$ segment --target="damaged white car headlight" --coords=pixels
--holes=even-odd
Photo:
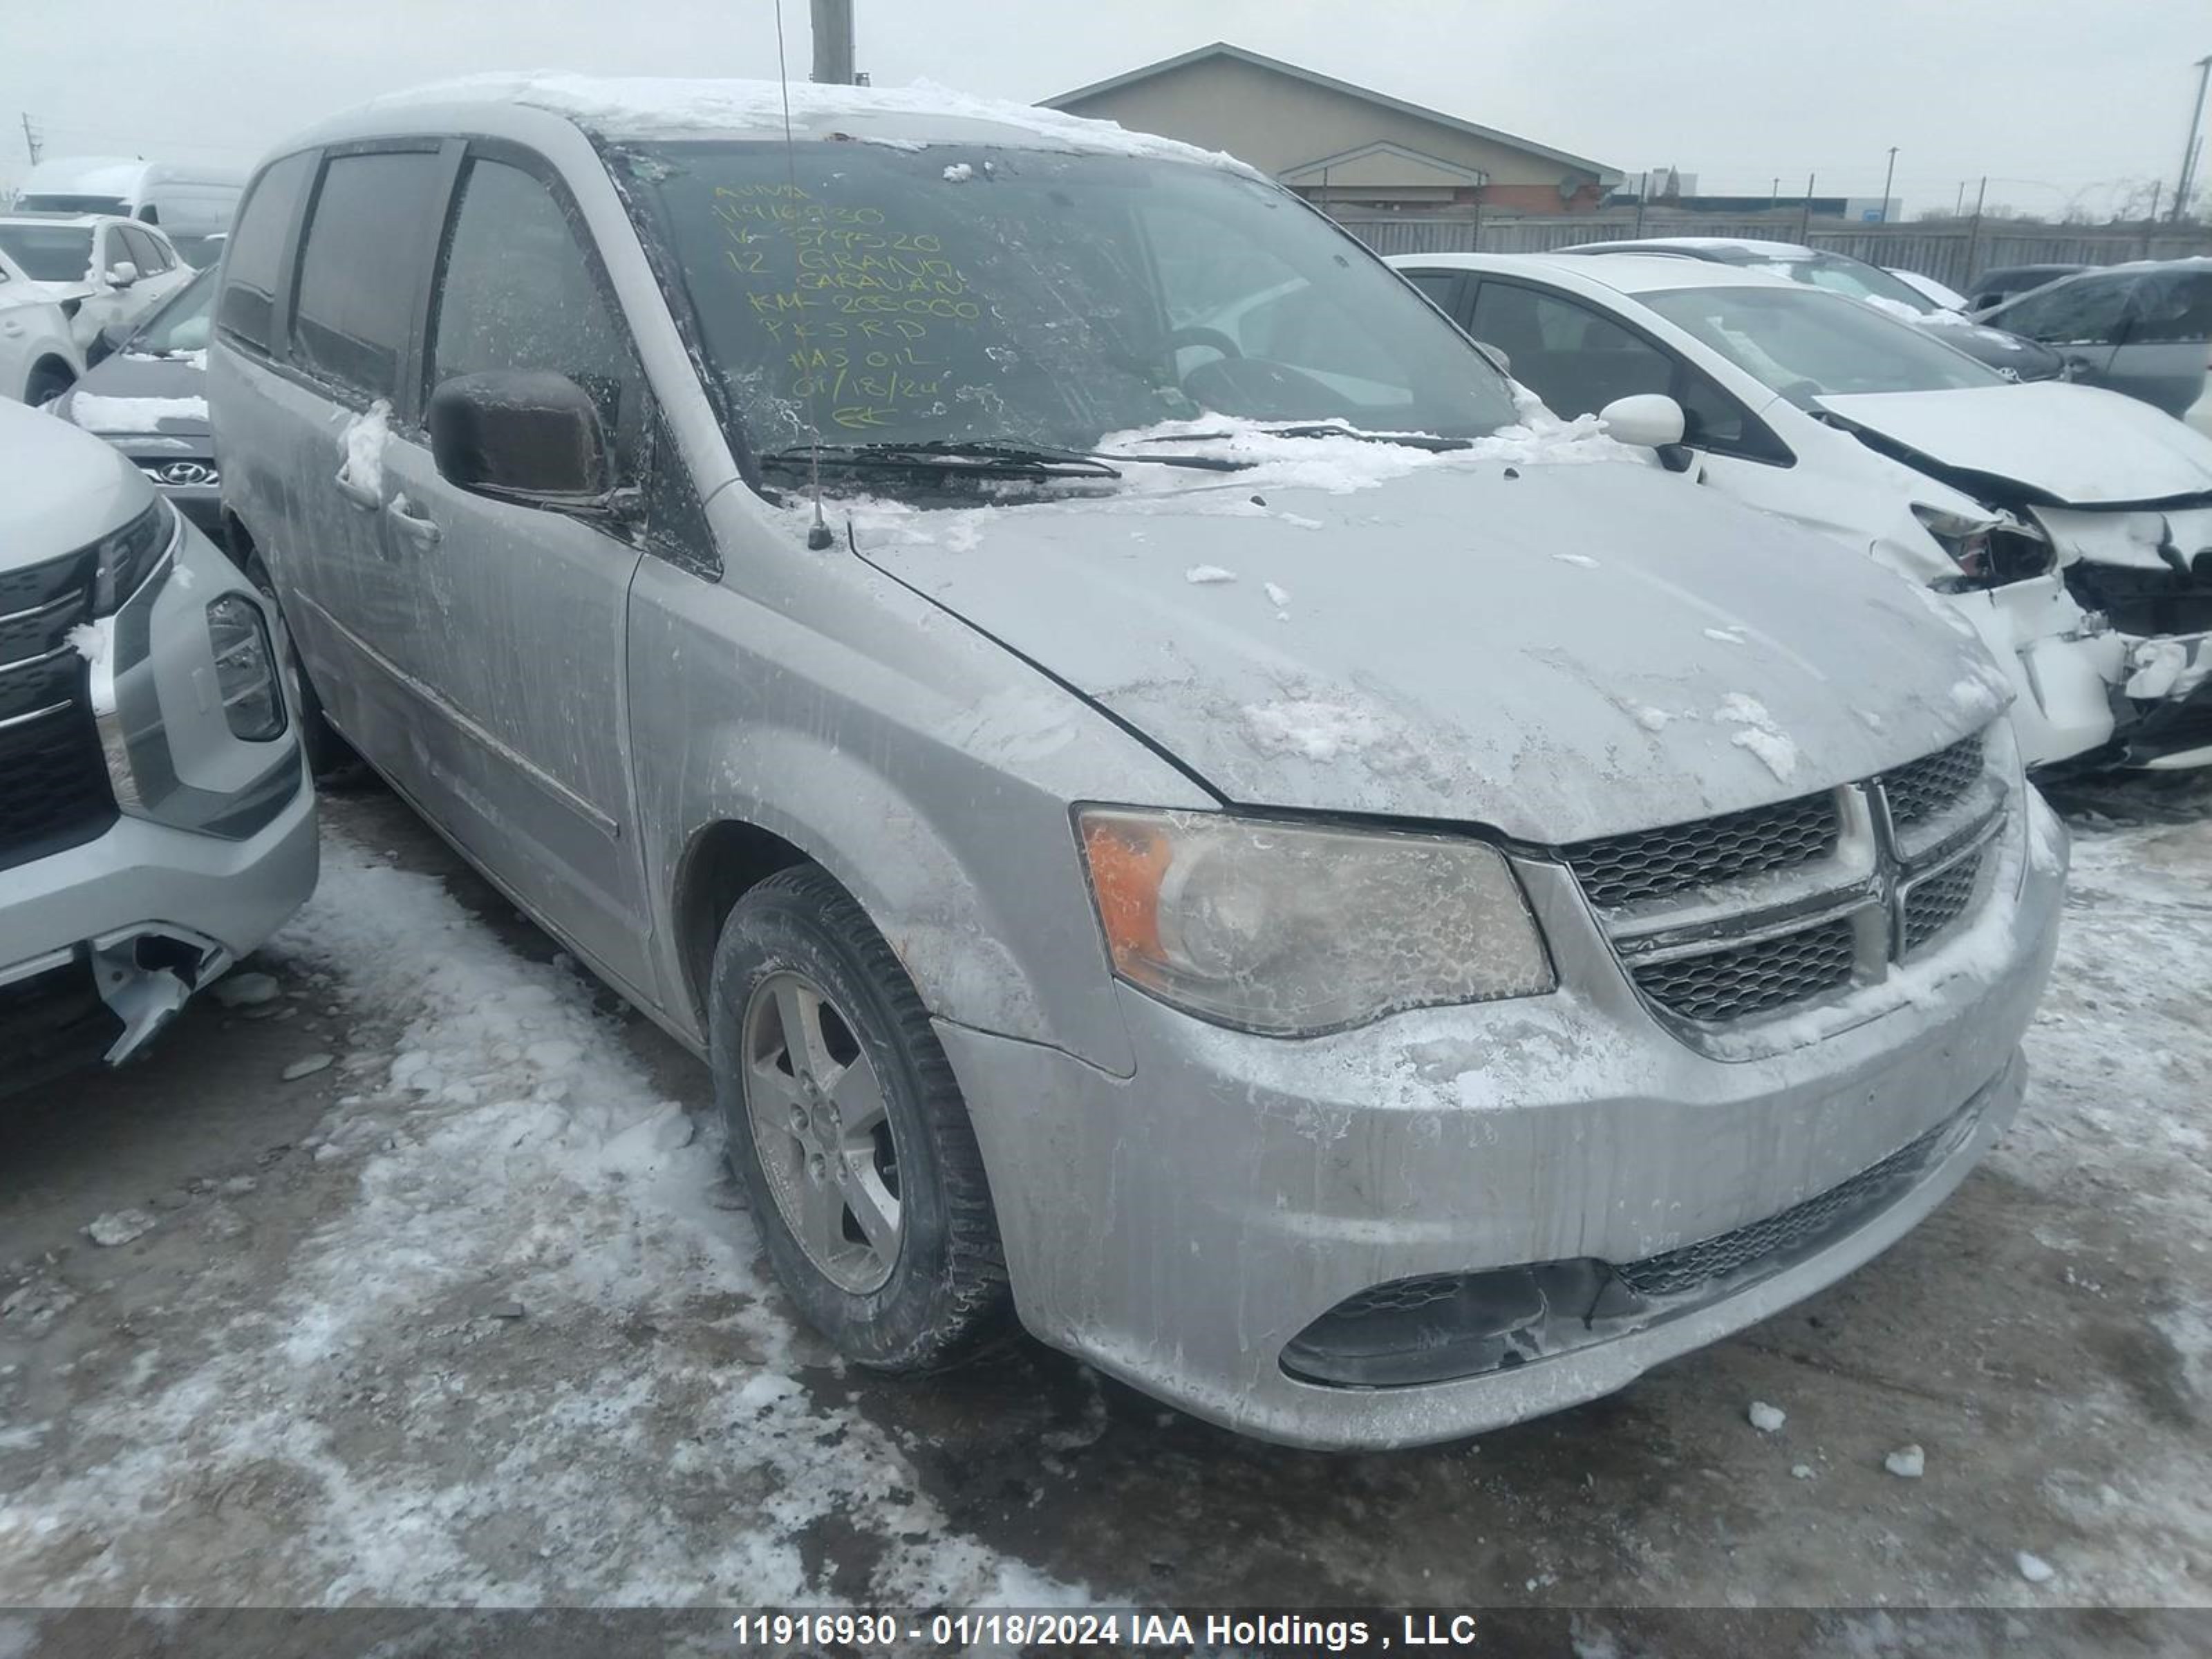
[[[2006,514],[1977,518],[1926,503],[1913,503],[1911,510],[1923,529],[1966,576],[1977,582],[2015,580],[2050,563],[2049,538],[2039,530]]]
[[[1554,990],[1557,978],[1514,872],[1497,849],[1466,838],[1351,830],[1206,813],[1081,808],[1075,817],[1094,899],[1116,975],[1175,1006],[1215,1023],[1267,1035],[1308,1036],[1358,1024],[1406,1009],[1540,994]]]

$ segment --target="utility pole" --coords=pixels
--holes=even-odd
[[[817,83],[850,85],[856,82],[853,0],[811,0],[811,28],[813,45],[812,80]]]
[[[1895,158],[1899,152],[1899,147],[1893,146],[1888,149],[1888,164],[1885,178],[1879,222],[1886,225],[1888,222],[1888,214],[1892,185],[1893,179]]]
[[[1813,196],[1817,173],[1808,173],[1807,185],[1801,214],[1800,243],[1807,242],[1808,239]]]
[[[1773,177],[1771,184],[1770,200],[1770,212],[1775,211],[1778,207],[1779,175]]]
[[[28,161],[35,167],[40,160],[40,144],[27,113],[24,112],[21,116],[21,124]]]
[[[2194,182],[2194,169],[2198,150],[2198,135],[2203,115],[2208,77],[2212,77],[2212,54],[2196,61],[2200,74],[2198,90],[2193,100],[2188,137],[2185,144],[2172,213],[2173,222],[2179,224],[2191,197]]]
[[[1977,258],[1978,236],[1986,193],[1987,176],[1984,174],[1978,187],[1977,204],[1970,228],[1964,280],[1970,283],[1977,273]]]
[[[1965,182],[1962,179],[1960,184],[1954,203],[1954,220],[1963,216],[1963,195]]]

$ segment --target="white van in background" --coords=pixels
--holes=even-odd
[[[49,160],[33,167],[21,185],[14,209],[19,212],[118,215],[159,226],[185,259],[202,269],[216,261],[236,211],[245,176],[241,171],[203,164],[149,162],[131,158],[81,157]]]

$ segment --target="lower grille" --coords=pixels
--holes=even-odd
[[[1862,1172],[1778,1214],[1680,1249],[1615,1266],[1613,1271],[1632,1290],[1646,1297],[1670,1297],[1691,1291],[1746,1269],[1795,1254],[1843,1229],[1876,1203],[1889,1183],[1917,1174],[1954,1125],[1948,1120]]]
[[[1841,988],[1850,982],[1856,958],[1856,935],[1847,918],[1777,938],[1700,955],[1630,965],[1636,982],[1647,996],[1681,1018],[1709,1023],[1741,1019]]]
[[[1948,931],[1966,913],[1976,892],[1985,854],[1975,853],[1936,875],[1917,883],[1910,889],[1904,904],[1903,949],[1908,956]]]

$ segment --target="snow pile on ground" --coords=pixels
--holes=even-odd
[[[1073,1592],[951,1532],[890,1438],[854,1409],[815,1397],[827,1351],[787,1321],[756,1259],[749,1220],[714,1206],[720,1155],[641,1070],[580,974],[519,957],[431,878],[382,865],[342,839],[326,836],[321,889],[271,952],[336,977],[340,1001],[400,1015],[397,1053],[349,1061],[362,1085],[319,1126],[315,1159],[357,1170],[357,1190],[297,1246],[274,1296],[210,1309],[205,1351],[71,1422],[76,1443],[112,1449],[66,1478],[50,1473],[0,1501],[0,1603],[111,1599],[112,1585],[159,1601],[307,1600],[501,1605],[580,1595],[604,1603],[782,1604],[823,1599],[831,1587],[800,1547],[810,1528],[832,1523],[869,1546],[869,1597],[885,1604],[1065,1601]],[[234,1488],[258,1493],[275,1525],[262,1553],[233,1552],[224,1564],[252,1578],[167,1582],[150,1558],[210,1517]],[[499,1360],[499,1335],[520,1320],[547,1320],[577,1340],[556,1376]],[[699,1505],[720,1515],[699,1551]]]

